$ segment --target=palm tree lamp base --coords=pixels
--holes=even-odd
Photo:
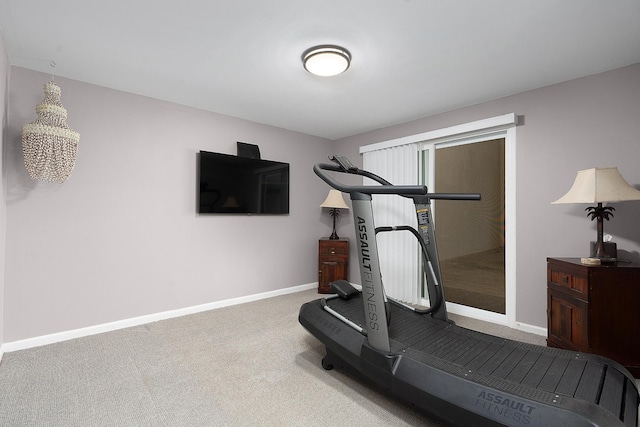
[[[330,210],[330,214],[333,220],[333,231],[329,238],[331,240],[336,240],[340,238],[337,234],[336,229],[336,219],[339,215],[340,213],[338,209],[337,208],[333,208],[331,209]]]
[[[609,220],[613,215],[615,208],[608,206],[603,208],[602,203],[598,203],[598,205],[594,207],[587,207],[585,210],[592,221],[595,219],[597,220],[597,240],[594,245],[594,249],[593,256],[600,259],[601,263],[612,263],[617,261],[617,259],[613,253],[606,249],[612,249],[606,245],[603,238],[603,220]]]
[[[608,255],[613,258],[617,258],[617,244],[614,242],[608,242],[603,242],[604,249],[604,253]],[[598,248],[598,242],[594,241],[590,241],[590,257],[596,257],[596,253]]]

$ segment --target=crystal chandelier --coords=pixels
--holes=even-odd
[[[25,165],[31,179],[62,183],[71,175],[75,164],[80,134],[69,128],[66,122],[67,111],[60,102],[61,88],[51,81],[44,86],[44,100],[36,107],[37,119],[33,122],[22,126],[22,142]]]

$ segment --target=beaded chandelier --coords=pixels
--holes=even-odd
[[[66,123],[67,111],[60,102],[61,89],[52,81],[44,85],[44,100],[36,106],[37,120],[22,127],[22,143],[25,166],[31,178],[35,180],[63,183],[72,173],[75,163],[80,134],[69,128]]]

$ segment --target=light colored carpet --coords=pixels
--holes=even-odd
[[[436,426],[441,424],[374,388],[338,370],[326,371],[320,366],[325,348],[297,322],[300,304],[320,297],[314,290],[297,293],[35,348],[5,354],[0,367],[0,426],[343,426],[347,425]],[[507,337],[544,345],[545,338],[451,315],[459,325]]]

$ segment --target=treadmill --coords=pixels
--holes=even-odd
[[[428,193],[426,186],[395,186],[377,175],[357,168],[346,157],[332,156],[333,163],[314,165],[314,172],[330,186],[351,196],[362,289],[358,290],[345,280],[331,283],[333,294],[301,305],[298,322],[326,346],[326,354],[321,365],[328,370],[336,367],[364,379],[437,418],[455,426],[576,426],[637,427],[639,398],[635,380],[625,367],[605,357],[524,343],[493,336],[456,326],[447,316],[430,205],[431,199],[480,200],[479,194]],[[420,242],[430,307],[424,308],[410,306],[386,297],[381,276],[376,241],[376,232],[411,232]],[[375,228],[371,199],[376,194],[395,195],[412,199],[415,206],[418,228],[389,226]],[[381,185],[345,185],[333,178],[334,173],[358,175],[369,178]]]

